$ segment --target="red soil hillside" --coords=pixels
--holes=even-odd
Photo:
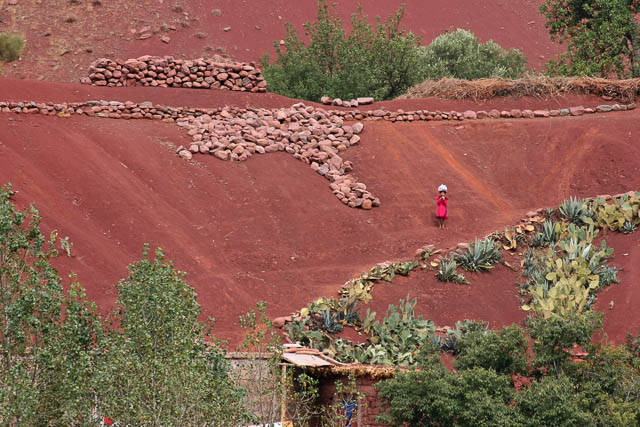
[[[33,201],[43,214],[46,229],[57,229],[74,242],[73,257],[59,260],[62,273],[74,272],[104,311],[115,302],[115,282],[126,274],[125,265],[139,257],[144,242],[163,247],[197,290],[204,313],[218,318],[217,334],[236,343],[241,335],[236,319],[260,300],[268,301],[270,315],[288,314],[318,297],[335,295],[342,282],[386,259],[407,259],[425,242],[445,247],[509,226],[533,208],[557,205],[564,197],[620,192],[640,187],[638,134],[640,113],[635,111],[578,117],[442,123],[410,123],[366,122],[361,144],[346,151],[344,157],[354,163],[354,172],[382,202],[382,207],[369,211],[349,209],[331,194],[326,181],[302,163],[283,153],[256,156],[243,163],[222,162],[211,156],[197,156],[192,164],[177,158],[172,147],[188,142],[187,134],[176,125],[154,121],[0,114],[0,183],[11,182],[19,192],[14,199],[22,207]],[[435,300],[427,295],[417,311],[447,323],[470,316],[496,318],[495,310],[512,305],[508,291],[491,292],[471,286],[472,292],[484,300],[444,291]],[[0,80],[0,89],[12,100],[68,101],[107,98],[107,89],[41,83],[33,94],[17,81]],[[208,106],[233,103],[233,96],[201,91],[136,88],[108,92],[117,99]],[[442,231],[432,226],[434,188],[443,181],[449,185],[451,198],[450,230]],[[378,312],[408,293],[421,297],[423,282],[419,273],[398,284],[403,288],[375,295]],[[239,104],[273,107],[292,101],[271,95],[240,95]],[[522,106],[574,105],[579,99],[519,101]],[[519,321],[523,315],[512,307],[498,316],[500,322]],[[516,101],[495,101],[482,107],[505,105]],[[425,100],[434,109],[439,101]],[[621,290],[633,283],[624,281]]]
[[[292,2],[283,0],[264,1],[232,0],[204,1],[200,0],[143,0],[134,2],[122,0],[19,0],[16,5],[10,5],[8,0],[0,0],[0,32],[18,32],[25,35],[27,44],[21,61],[5,67],[5,76],[54,81],[76,82],[85,74],[89,64],[97,57],[127,58],[145,55],[171,55],[188,58],[224,53],[237,60],[255,61],[266,53],[274,53],[273,42],[284,37],[284,23],[289,22],[301,31],[301,24],[316,17],[316,0]],[[403,26],[421,36],[427,44],[442,31],[459,27],[473,30],[482,40],[493,39],[504,47],[521,49],[528,58],[530,66],[538,68],[561,48],[550,41],[542,17],[536,9],[541,1],[525,0],[453,3],[446,0],[408,0]],[[364,2],[364,10],[372,19],[377,15],[385,17],[400,6],[401,1],[372,0]],[[356,0],[340,0],[337,7],[338,14],[347,22],[356,8]],[[164,36],[171,38],[168,44],[159,39]],[[140,41],[141,34],[148,34],[149,38]]]

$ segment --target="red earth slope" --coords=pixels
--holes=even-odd
[[[298,30],[302,30],[302,23],[316,18],[316,0],[291,1],[221,0],[213,2],[200,0],[142,0],[138,1],[112,0],[97,2],[60,0],[19,0],[15,6],[5,0],[0,0],[0,32],[16,32],[24,34],[27,44],[21,61],[4,67],[6,76],[53,81],[77,82],[84,75],[91,61],[98,57],[127,58],[150,54],[192,58],[223,52],[240,61],[256,61],[266,53],[274,53],[273,42],[285,37],[285,22],[292,23]],[[403,27],[423,37],[425,44],[447,29],[463,28],[472,30],[483,40],[493,39],[504,47],[521,49],[528,58],[530,66],[539,68],[552,56],[561,50],[560,46],[551,42],[537,8],[541,1],[524,0],[456,3],[446,0],[408,0]],[[371,0],[363,2],[365,11],[372,19],[378,15],[384,18],[400,6],[401,1]],[[337,11],[346,23],[358,4],[355,0],[337,1]],[[165,36],[171,38],[168,44],[159,40]],[[149,34],[149,38],[140,41],[140,34]]]
[[[106,311],[115,301],[115,282],[126,274],[125,265],[139,257],[144,242],[163,247],[197,290],[204,314],[218,318],[216,333],[236,344],[241,336],[236,319],[261,299],[268,302],[271,315],[289,314],[317,297],[334,295],[343,282],[383,260],[411,258],[415,249],[429,242],[443,248],[509,226],[531,209],[558,204],[564,197],[620,192],[640,187],[640,149],[635,142],[640,128],[637,111],[574,118],[501,120],[448,123],[409,123],[367,122],[361,144],[346,151],[345,158],[353,161],[356,175],[382,200],[382,207],[369,211],[348,209],[331,194],[327,182],[302,163],[283,153],[256,156],[243,163],[222,162],[210,156],[197,156],[194,163],[181,161],[171,147],[188,142],[186,134],[174,124],[141,120],[128,121],[81,117],[62,118],[33,115],[0,114],[0,183],[11,182],[19,192],[14,199],[21,207],[33,201],[43,214],[46,229],[57,229],[74,242],[73,257],[60,259],[61,272],[75,271],[91,297]],[[408,293],[425,299],[417,309],[437,321],[451,323],[459,317],[479,316],[505,323],[521,320],[522,314],[507,299],[505,289],[492,293],[480,284],[507,285],[491,275],[473,282],[472,296],[437,291],[438,299],[430,299],[420,272],[405,281],[374,294],[378,312]],[[118,98],[206,106],[230,101],[209,93],[134,88],[117,91]],[[54,101],[101,98],[104,93],[96,88],[43,84],[38,93],[22,92],[16,82],[1,81],[19,93]],[[432,226],[434,188],[443,181],[449,185],[451,198],[450,228],[444,232]],[[243,105],[288,105],[286,98],[261,95],[239,99]],[[496,313],[504,303],[504,313]]]

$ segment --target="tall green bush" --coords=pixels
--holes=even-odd
[[[424,48],[424,71],[429,79],[437,79],[445,77],[449,77],[470,80],[495,77],[500,78],[518,78],[525,72],[526,58],[518,49],[505,50],[498,44],[490,40],[482,44],[472,32],[462,29],[457,29],[456,31],[444,33],[436,38],[431,44]]]
[[[4,33],[0,35],[0,61],[9,62],[19,59],[21,54],[24,47],[25,41],[21,36],[13,34],[8,34]]]
[[[9,185],[0,189],[0,420],[3,425],[49,425],[54,422],[69,425],[77,421],[79,416],[89,417],[91,411],[90,362],[93,356],[93,339],[100,336],[100,325],[93,305],[86,300],[83,289],[74,283],[68,292],[64,292],[60,276],[51,263],[58,255],[59,239],[55,230],[47,237],[41,232],[39,212],[32,206],[24,210],[16,209],[11,199],[14,193]]]
[[[97,365],[94,377],[99,413],[115,419],[123,425],[159,425],[170,426],[193,425],[235,425],[243,421],[242,394],[240,389],[232,383],[228,374],[228,365],[221,350],[210,335],[210,325],[199,321],[200,310],[194,289],[184,280],[184,273],[177,271],[170,262],[165,260],[162,250],[158,248],[153,259],[148,256],[149,247],[145,246],[142,259],[129,265],[129,277],[118,284],[117,309],[102,345],[103,356]]]
[[[352,31],[348,35],[340,18],[335,16],[335,10],[329,6],[326,0],[318,0],[318,15],[316,21],[304,23],[304,32],[309,41],[305,42],[292,26],[287,24],[283,47],[276,42],[277,59],[272,64],[268,55],[261,59],[265,77],[271,91],[291,97],[318,101],[323,96],[344,99],[372,96],[379,100],[396,97],[409,87],[421,81],[424,76],[421,65],[420,38],[399,28],[405,12],[402,7],[388,17],[384,22],[378,17],[375,25],[371,25],[360,7],[352,17]]]

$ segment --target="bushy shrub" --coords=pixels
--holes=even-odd
[[[378,17],[376,25],[371,25],[360,7],[352,17],[352,32],[347,34],[340,19],[336,17],[325,0],[318,0],[318,20],[304,24],[305,35],[309,42],[304,41],[292,26],[287,24],[283,48],[276,42],[277,59],[272,64],[268,55],[261,59],[265,77],[272,92],[291,97],[317,101],[323,96],[344,99],[372,96],[378,99],[386,99],[398,96],[411,86],[423,80],[424,74],[421,70],[420,38],[399,28],[405,11],[401,7],[383,23]]]
[[[526,58],[519,50],[515,49],[506,50],[496,43],[490,40],[482,44],[472,32],[462,29],[458,29],[454,31],[445,33],[439,36],[428,46],[424,48],[425,72],[429,79],[437,79],[445,77],[451,77],[469,80],[494,77],[505,78],[516,78],[521,76],[525,70]]]
[[[377,384],[381,406],[388,411],[380,416],[380,420],[395,426],[459,426],[522,425],[518,412],[509,404],[513,399],[514,393],[509,378],[490,370],[475,368],[463,371],[458,374],[449,371],[439,363],[430,366],[426,366],[421,370],[408,373],[398,373],[395,378]]]
[[[0,35],[0,61],[9,62],[19,59],[21,54],[24,47],[25,42],[23,38],[18,35],[4,33]]]
[[[527,340],[521,327],[517,325],[504,327],[501,331],[496,331],[484,329],[474,330],[462,336],[458,343],[460,354],[455,366],[457,370],[461,370],[479,367],[486,369],[491,369],[502,374],[508,374],[525,372],[527,361]]]

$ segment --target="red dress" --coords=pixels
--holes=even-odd
[[[448,219],[448,215],[447,208],[448,200],[447,198],[441,199],[441,197],[437,195],[437,209],[436,216],[437,218],[441,218]]]

